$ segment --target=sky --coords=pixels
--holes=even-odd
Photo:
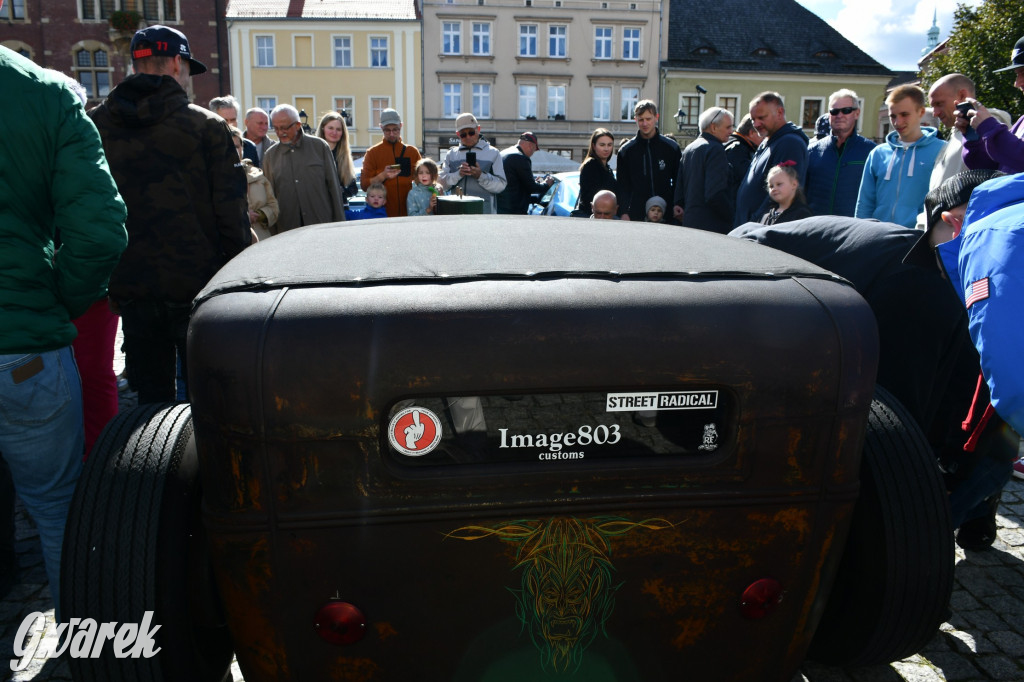
[[[927,44],[927,32],[931,28],[936,10],[940,42],[949,37],[957,0],[797,0],[804,6],[825,20],[848,39],[876,60],[892,70],[917,70],[916,64]],[[977,6],[982,0],[961,0],[966,4]]]

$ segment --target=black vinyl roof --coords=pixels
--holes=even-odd
[[[383,219],[318,225],[292,230],[248,248],[218,272],[196,300],[235,290],[314,286],[359,286],[384,283],[451,282],[479,279],[548,279],[569,278],[632,279],[655,277],[687,278],[730,277],[778,278],[796,276],[836,279],[835,275],[791,255],[742,240],[694,229],[644,223],[533,216],[482,216],[476,215]]]
[[[740,71],[770,71],[829,74],[890,75],[891,71],[865,53],[819,17],[793,0],[763,0],[755,4],[733,0],[720,0],[714,3],[697,3],[690,0],[671,0],[667,66],[681,69]]]

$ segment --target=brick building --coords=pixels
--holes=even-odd
[[[98,104],[111,88],[124,78],[130,64],[127,49],[135,27],[163,23],[181,30],[188,38],[195,58],[207,65],[209,72],[193,80],[195,102],[205,106],[212,97],[229,92],[230,82],[227,64],[226,29],[223,21],[225,0],[36,0],[5,0],[0,13],[0,44],[27,56],[38,64],[73,76],[83,84],[90,96],[89,107]]]

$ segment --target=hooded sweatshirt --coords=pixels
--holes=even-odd
[[[796,169],[800,184],[804,184],[808,161],[808,139],[801,129],[791,122],[787,122],[759,146],[752,159],[746,176],[740,186],[736,200],[734,227],[749,222],[757,222],[767,212],[769,201],[766,182],[768,170],[784,161],[793,161],[796,165]]]
[[[250,243],[250,232],[247,207],[247,181],[226,123],[216,114],[189,103],[185,91],[172,77],[137,73],[123,80],[100,106],[88,112],[100,133],[111,172],[128,209],[128,245],[110,279],[109,296],[121,302],[140,299],[187,303],[226,262]]]
[[[937,137],[937,130],[932,127],[922,127],[922,136],[912,143],[904,144],[895,130],[887,135],[885,143],[877,146],[869,154],[865,164],[855,211],[855,218],[871,218],[913,228],[916,223],[917,215],[922,209],[925,196],[929,190],[930,176],[935,160],[944,148],[946,142]]]

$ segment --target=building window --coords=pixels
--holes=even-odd
[[[595,87],[593,90],[593,119],[603,121],[610,120],[611,116],[610,112],[612,89],[609,87]]]
[[[613,27],[595,27],[595,50],[594,55],[595,59],[611,59],[613,47]]]
[[[474,55],[491,55],[491,50],[490,39],[491,23],[475,22],[472,26],[473,35],[472,50]]]
[[[472,85],[472,113],[478,118],[491,118],[491,84],[486,84],[476,83]]]
[[[346,125],[350,128],[355,128],[354,97],[348,96],[339,96],[333,98],[334,110],[346,117]]]
[[[521,24],[519,27],[519,48],[518,52],[519,56],[528,57],[537,57],[537,47],[538,27],[534,24]]]
[[[256,96],[256,106],[262,109],[269,114],[277,105],[277,98],[272,96]]]
[[[275,57],[274,36],[255,36],[256,48],[256,67],[275,67]]]
[[[144,18],[150,23],[156,23],[162,21],[170,21],[174,22],[178,21],[177,4],[176,0],[142,0],[142,2],[136,2],[135,7],[138,10],[141,3],[141,12]],[[127,4],[122,0],[121,5]]]
[[[739,95],[717,95],[716,101],[716,105],[729,111],[732,115],[734,124],[739,125],[739,117],[737,116],[739,108]]]
[[[151,24],[165,21],[172,22],[178,22],[178,9],[176,0],[135,0],[131,2],[124,0],[79,0],[78,5],[81,19],[88,21],[109,19],[114,11],[130,9],[139,12],[146,21]],[[11,13],[21,12],[21,16],[15,16],[10,18],[24,19],[24,0],[12,0],[5,3],[2,14],[6,16]]]
[[[461,100],[462,90],[462,83],[443,83],[443,117],[454,119],[462,112],[462,104]]]
[[[442,53],[446,55],[457,55],[461,53],[461,22],[442,22]]]
[[[344,68],[348,68],[352,67],[352,39],[348,36],[333,37],[333,58],[335,67]]]
[[[536,119],[537,115],[537,85],[520,85],[518,97],[519,102],[518,107],[519,119],[526,119],[531,118]]]
[[[567,36],[567,26],[561,25],[553,25],[549,27],[549,41],[548,56],[555,58],[564,58],[567,54],[566,40]]]
[[[25,9],[24,0],[8,0],[0,10],[1,18],[11,21],[23,21],[25,18]]]
[[[815,129],[817,120],[824,112],[824,98],[802,98],[802,128],[807,129]]]
[[[386,36],[370,37],[370,67],[386,68],[389,65],[388,54],[388,39]]]
[[[381,114],[384,109],[390,108],[391,104],[390,97],[370,97],[371,123],[371,128],[380,128],[380,118]]]
[[[623,42],[622,59],[627,60],[640,60],[640,28],[623,28]]]
[[[108,69],[108,56],[106,51],[99,49],[92,51],[81,49],[75,53],[75,61],[77,76],[90,98],[99,98],[107,96],[110,90],[110,75]]]
[[[547,114],[549,118],[564,118],[566,111],[565,107],[566,103],[566,85],[554,85],[547,88]]]
[[[621,88],[620,109],[620,120],[626,121],[633,120],[633,115],[635,107],[640,99],[640,88],[626,87]]]
[[[697,127],[701,110],[701,97],[698,95],[693,95],[689,96],[680,96],[680,108],[684,114],[684,125]]]

